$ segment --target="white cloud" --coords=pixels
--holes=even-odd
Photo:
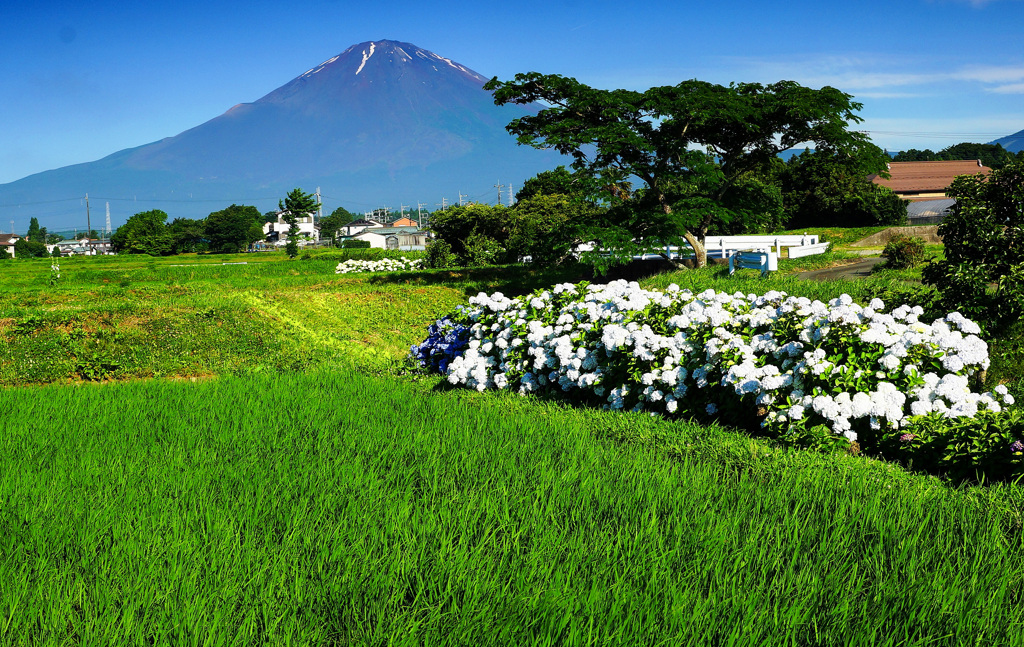
[[[802,56],[789,59],[774,59],[727,57],[720,59],[720,66],[731,68],[733,76],[755,77],[764,80],[790,79],[814,87],[829,85],[865,98],[908,98],[931,95],[949,91],[949,87],[935,88],[956,83],[979,84],[979,90],[1002,93],[1018,93],[1020,85],[1024,80],[1024,64],[1014,62],[1003,65],[962,65],[954,67],[934,58],[888,57],[868,54],[839,56],[834,55]],[[933,89],[924,91],[930,85]]]
[[[1024,83],[1018,83],[1014,84],[1008,84],[994,87],[988,89],[989,92],[1001,94],[1024,94]]]
[[[1024,80],[1024,65],[1007,65],[1005,66],[968,66],[952,73],[950,77],[957,80],[972,81],[987,83],[999,83],[1014,82]]]

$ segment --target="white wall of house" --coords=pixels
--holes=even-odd
[[[314,223],[314,219],[312,215],[297,217],[297,222],[300,237],[305,235],[316,241],[319,237],[319,230]],[[279,232],[279,239],[283,240],[286,238],[290,225],[284,222],[280,214],[278,214],[277,222],[265,223],[263,227],[264,238],[272,232]]]

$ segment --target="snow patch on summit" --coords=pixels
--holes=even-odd
[[[310,76],[319,72],[327,66],[337,60],[341,55],[337,55],[322,63],[318,66],[309,70],[300,76],[304,77]]]
[[[435,53],[431,53],[432,56],[439,60],[443,61],[448,65],[453,68],[476,78],[484,79],[485,77],[461,65],[454,62],[450,59],[439,55]]]
[[[368,54],[364,49],[362,55],[362,60],[356,72],[356,76],[360,73],[368,59],[372,56],[375,50],[375,43],[371,42]]]

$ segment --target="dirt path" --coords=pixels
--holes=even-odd
[[[862,279],[870,276],[872,268],[886,259],[879,257],[870,257],[842,265],[829,268],[795,273],[797,278],[822,281],[840,279]]]

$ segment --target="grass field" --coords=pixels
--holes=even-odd
[[[1024,493],[1018,484],[956,485],[864,457],[787,450],[727,429],[567,407],[533,399],[449,389],[438,379],[405,374],[399,360],[428,323],[479,291],[523,292],[572,277],[507,269],[337,277],[333,261],[292,261],[266,256],[244,265],[219,265],[227,259],[69,259],[56,287],[49,287],[49,263],[0,263],[0,379],[5,408],[0,439],[0,645],[192,644],[543,645],[1024,645]],[[711,269],[651,277],[644,284],[761,292],[773,288],[821,299],[869,289],[863,284],[816,283]]]

